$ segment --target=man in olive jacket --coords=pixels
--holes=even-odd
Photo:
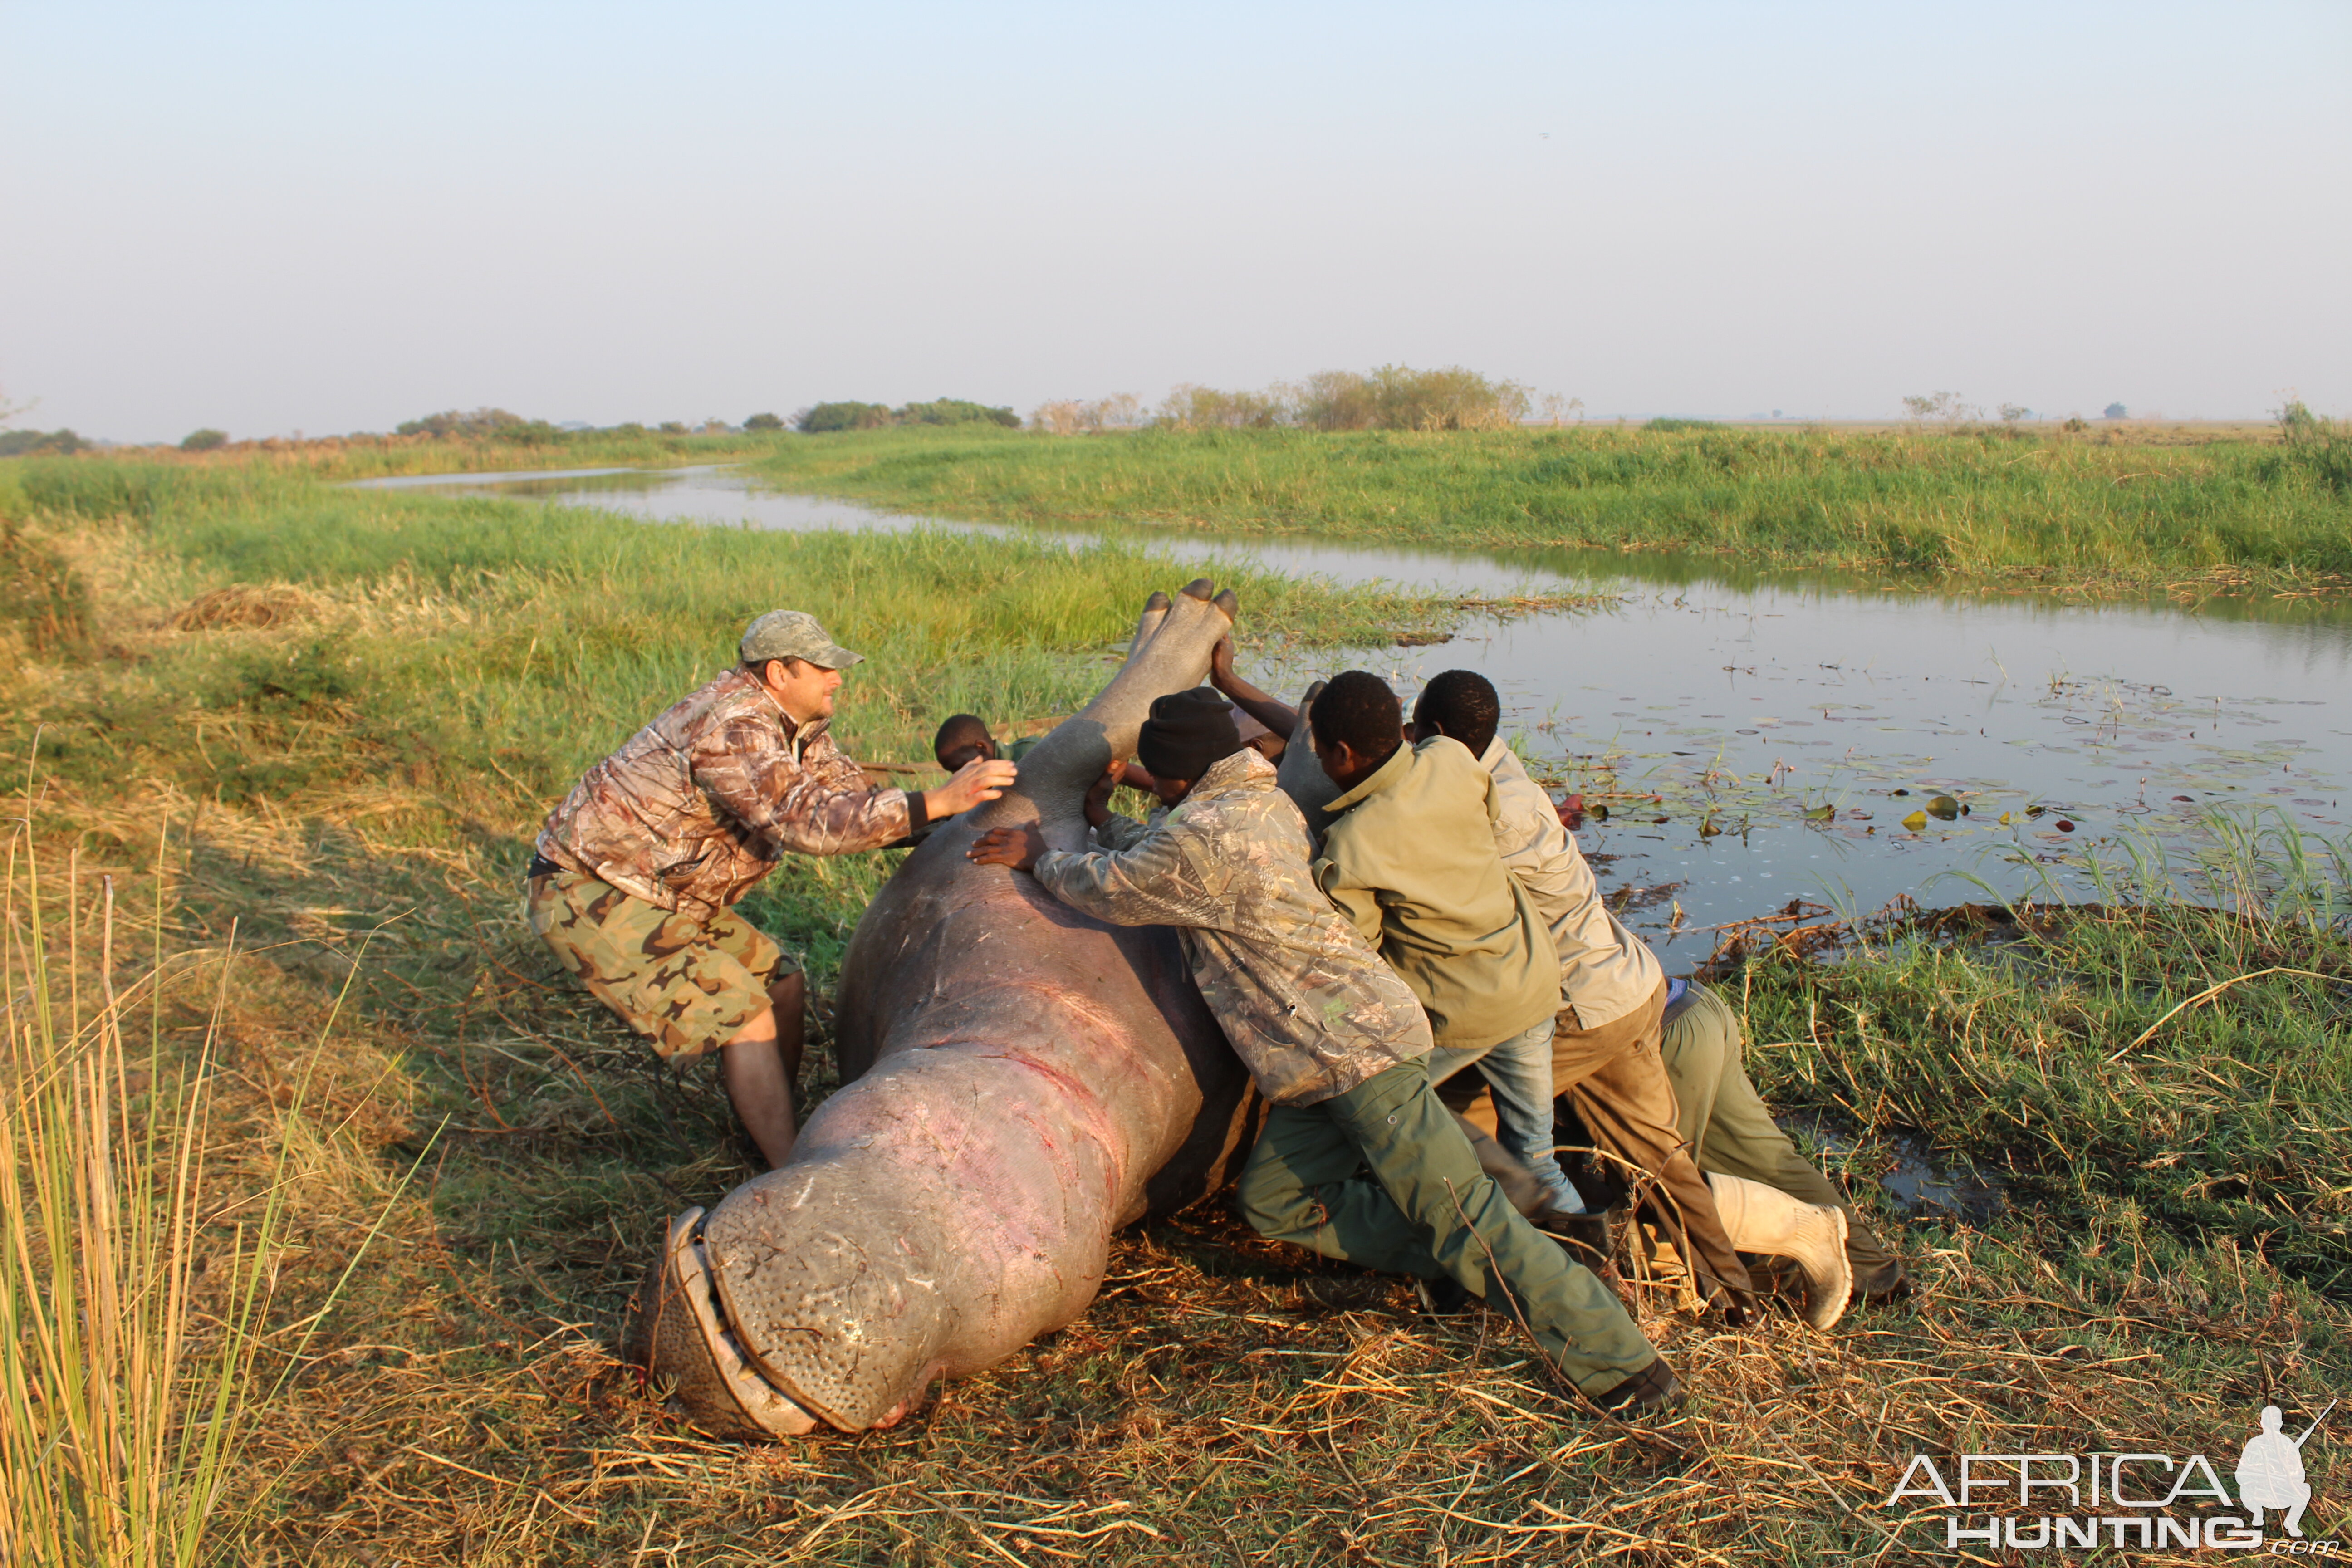
[[[1710,1189],[1675,1133],[1675,1103],[1658,1057],[1657,1019],[1665,996],[1663,983],[1634,1012],[1600,1030],[1586,1029],[1562,987],[1562,964],[1550,926],[1527,886],[1504,867],[1492,826],[1502,808],[1496,779],[1459,741],[1439,733],[1406,746],[1400,703],[1383,681],[1363,671],[1338,676],[1315,700],[1311,735],[1326,773],[1345,791],[1325,809],[1335,815],[1317,866],[1318,881],[1406,980],[1430,1011],[1439,1050],[1496,1037],[1536,1008],[1536,1066],[1521,1065],[1505,1047],[1433,1064],[1433,1080],[1474,1058],[1496,1091],[1499,1137],[1517,1155],[1536,1132],[1511,1128],[1532,1114],[1513,1103],[1539,1093],[1540,1141],[1549,1160],[1553,1094],[1566,1095],[1601,1149],[1623,1160],[1631,1184],[1664,1189],[1646,1209],[1679,1242],[1706,1297],[1722,1290],[1735,1313],[1750,1306],[1752,1283],[1728,1237]],[[1507,907],[1516,917],[1495,924]]]

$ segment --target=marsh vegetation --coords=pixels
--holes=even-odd
[[[757,470],[779,485],[942,516],[1080,523],[1127,521],[1222,531],[1496,549],[1560,547],[1714,552],[1751,563],[1839,567],[1910,578],[1997,580],[2132,592],[2189,584],[2340,585],[2352,576],[2352,436],[2326,426],[2179,444],[2106,431],[2107,440],[2008,426],[1845,430],[1509,426],[1444,432],[1222,427],[1204,422],[1058,439],[1016,435],[879,433],[780,447]]]
[[[1819,1336],[1783,1318],[1729,1331],[1645,1297],[1641,1315],[1694,1392],[1686,1419],[1654,1435],[1601,1423],[1545,1383],[1505,1320],[1417,1316],[1403,1290],[1375,1283],[1328,1306],[1339,1271],[1256,1242],[1215,1205],[1126,1233],[1089,1313],[893,1431],[750,1451],[676,1430],[610,1356],[618,1314],[667,1215],[746,1176],[715,1081],[668,1072],[556,973],[519,919],[515,882],[541,814],[581,768],[717,666],[743,620],[781,599],[822,605],[841,640],[866,652],[841,724],[852,755],[919,767],[932,719],[965,708],[1017,729],[1090,693],[1137,601],[1195,569],[1134,544],[677,528],[488,500],[330,489],[326,479],[514,465],[510,447],[425,438],[395,446],[19,462],[0,469],[0,726],[14,761],[5,1109],[13,1146],[11,1432],[64,1433],[55,1472],[9,1465],[5,1527],[20,1561],[240,1563],[1523,1562],[1580,1553],[1743,1563],[1932,1555],[1941,1534],[1881,1506],[1911,1452],[2234,1448],[2264,1399],[2312,1415],[2352,1375],[2345,1194],[2352,1190],[2352,984],[2340,864],[2251,834],[2190,902],[2036,909],[1860,927],[1811,953],[1767,939],[1726,956],[1717,982],[1746,1018],[1765,1092],[1841,1132],[1835,1166],[1900,1240],[1923,1294]],[[832,437],[627,437],[594,450],[617,461],[769,452],[781,477],[972,516],[1024,506],[1371,531],[1419,496],[1419,527],[1503,528],[1539,464],[1624,464],[1661,536],[1706,518],[1710,433],[1316,437],[1288,432],[1075,439],[894,432]],[[1925,496],[1965,479],[2024,515],[2030,471],[2054,502],[2109,505],[2116,449],[1958,438],[1904,476],[1902,437],[1755,438],[1759,493]],[[84,1214],[115,1226],[123,1278],[156,1281],[143,1371],[116,1383],[147,1412],[127,1447],[74,1435],[39,1325],[87,1321],[64,1264]],[[2304,546],[2343,502],[2280,446],[2149,454],[2252,571],[2336,570]],[[845,937],[894,855],[788,861],[749,911],[806,956],[822,1007]],[[1251,633],[1338,644],[1458,616],[1442,598],[1347,592],[1257,572],[1238,584]],[[1990,1221],[1896,1210],[1874,1180],[1905,1137],[2006,1183],[2011,1206]],[[2307,1455],[2323,1500],[2342,1490],[2332,1447]]]

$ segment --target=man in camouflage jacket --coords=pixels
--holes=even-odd
[[[1500,1305],[1503,1287],[1544,1351],[1584,1393],[1612,1410],[1647,1408],[1671,1397],[1675,1381],[1613,1294],[1524,1220],[1481,1169],[1469,1143],[1428,1085],[1429,1022],[1412,992],[1315,885],[1307,823],[1260,752],[1243,747],[1223,698],[1205,689],[1159,699],[1137,744],[1164,808],[1146,826],[1108,815],[1102,803],[1117,767],[1087,803],[1101,851],[1052,852],[1034,825],[990,830],[969,851],[974,860],[1024,868],[1065,904],[1111,924],[1175,926],[1202,994],[1272,1106],[1240,1184],[1240,1211],[1265,1234],[1368,1267],[1457,1284]]]
[[[670,1060],[692,1060],[716,1046],[734,1109],[771,1163],[782,1163],[795,1137],[790,1087],[797,1077],[803,1037],[804,984],[773,941],[735,914],[732,906],[771,872],[785,852],[835,854],[878,848],[999,794],[1015,776],[1011,763],[975,761],[936,791],[873,790],[857,764],[840,752],[828,732],[842,670],[862,658],[836,646],[810,615],[776,610],[753,620],[738,647],[741,661],[669,709],[585,774],[545,821],[528,877],[526,917],[567,970]]]

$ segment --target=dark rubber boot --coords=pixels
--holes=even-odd
[[[1612,1389],[1591,1398],[1604,1412],[1628,1419],[1662,1411],[1680,1402],[1680,1384],[1661,1357]]]
[[[1853,1279],[1853,1292],[1867,1305],[1881,1306],[1909,1299],[1914,1293],[1914,1285],[1898,1260],[1890,1258],[1885,1263],[1865,1274],[1857,1272]]]

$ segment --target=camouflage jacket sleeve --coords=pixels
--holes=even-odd
[[[693,779],[719,808],[782,850],[824,855],[881,847],[908,835],[908,797],[905,790],[873,790],[856,763],[841,754],[829,735],[820,734],[796,753],[772,718],[745,713],[698,736],[693,761]]]
[[[1038,882],[1063,902],[1107,923],[1128,926],[1158,925],[1197,927],[1216,923],[1212,917],[1220,902],[1205,886],[1184,843],[1181,826],[1166,826],[1150,831],[1129,822],[1126,846],[1120,849],[1076,853],[1050,851],[1037,861],[1033,873]]]
[[[1129,847],[1148,832],[1146,826],[1122,815],[1111,814],[1106,822],[1091,830],[1093,840],[1103,849],[1116,851]]]

